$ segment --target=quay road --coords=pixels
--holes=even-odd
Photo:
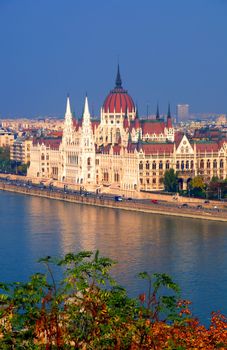
[[[129,197],[127,198],[110,194],[97,194],[93,192],[69,190],[66,186],[64,189],[52,186],[53,185],[46,186],[42,184],[35,184],[30,181],[15,180],[7,178],[0,177],[0,190],[15,192],[25,194],[71,202],[97,206],[122,209],[126,210],[139,211],[158,214],[176,216],[187,217],[220,221],[227,221],[227,202],[221,202],[217,205],[212,204],[212,201],[205,201],[201,204],[190,203],[190,204],[170,201],[146,199],[137,199]]]

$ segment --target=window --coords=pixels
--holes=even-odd
[[[215,168],[216,170],[217,166],[217,161],[216,158],[213,162],[213,168]]]
[[[119,182],[119,180],[120,178],[118,173],[115,173],[114,176],[114,180],[115,182]]]
[[[156,184],[156,180],[157,179],[153,178],[152,183],[155,184]]]
[[[109,176],[108,172],[104,172],[104,181],[108,181],[109,180]]]
[[[181,164],[181,169],[184,170],[184,161],[182,161]]]
[[[142,170],[143,170],[143,164],[141,160],[139,164],[139,169]]]
[[[203,158],[200,162],[200,168],[203,169],[204,169],[204,162]]]
[[[186,164],[186,169],[189,169],[189,161],[187,159]]]
[[[224,167],[224,163],[222,158],[220,161],[220,168],[222,169]]]
[[[166,162],[166,169],[169,169],[170,168],[170,164],[168,160]]]
[[[45,160],[45,157],[43,153],[41,156],[41,160]]]
[[[90,166],[91,164],[91,160],[90,156],[87,160],[87,165]]]
[[[156,168],[156,162],[154,160],[152,164],[152,169],[155,170]]]
[[[163,164],[161,160],[159,163],[159,169],[163,169]]]
[[[208,158],[207,163],[207,168],[210,169],[210,160]]]
[[[150,169],[150,165],[148,161],[146,163],[146,169],[149,170]]]
[[[178,160],[176,163],[176,169],[180,169],[180,164]]]
[[[192,159],[191,164],[191,168],[193,171],[194,167],[194,161]]]

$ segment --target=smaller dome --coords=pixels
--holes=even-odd
[[[126,90],[123,89],[122,84],[121,78],[120,75],[119,66],[118,64],[118,68],[116,80],[116,84],[114,89],[110,91],[109,95],[106,98],[103,105],[103,109],[105,113],[114,113],[121,114],[119,113],[125,114],[127,111],[127,113],[131,113],[135,112],[135,106],[133,101],[131,97]]]

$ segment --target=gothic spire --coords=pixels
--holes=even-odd
[[[118,65],[116,80],[115,83],[115,88],[122,88],[122,82],[120,74],[119,62]]]
[[[70,102],[70,98],[68,94],[67,96],[66,110],[65,115],[65,123],[69,126],[71,126],[73,122],[73,115],[71,109]]]
[[[157,102],[157,107],[156,116],[156,120],[159,120],[160,118],[159,108],[159,104]]]
[[[86,93],[85,100],[83,114],[83,124],[86,123],[90,123],[90,115],[88,103],[88,98]]]
[[[71,108],[70,103],[70,99],[69,94],[67,94],[67,98],[66,109],[65,117],[70,116],[72,116]]]
[[[168,107],[168,111],[167,118],[171,118],[170,104],[169,102]]]

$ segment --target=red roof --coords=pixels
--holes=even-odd
[[[41,138],[37,139],[34,139],[33,141],[33,145],[40,145],[44,144],[46,146],[51,148],[52,149],[59,149],[60,143],[61,145],[62,138],[55,138],[51,139],[47,138]]]
[[[164,134],[164,130],[166,126],[164,121],[158,121],[150,120],[152,121],[147,120],[142,123],[142,131],[143,135],[149,134],[150,135],[155,133],[157,135],[162,134],[160,133]]]
[[[93,131],[94,132],[95,128],[96,130],[99,125],[101,123],[97,120],[92,120],[91,122]]]
[[[122,88],[114,88],[116,89],[112,90],[106,98],[103,105],[103,109],[105,113],[109,112],[110,113],[126,113],[126,109],[128,113],[131,113],[135,111],[135,106],[133,101],[131,97],[127,92],[127,91]]]
[[[196,151],[199,152],[217,152],[219,150],[219,146],[218,143],[212,142],[208,143],[204,142],[205,143],[196,143]]]
[[[152,154],[157,153],[162,154],[166,153],[165,154],[169,153],[167,154],[173,153],[174,148],[174,144],[172,143],[143,143],[141,146],[142,149],[144,153],[149,155]]]

